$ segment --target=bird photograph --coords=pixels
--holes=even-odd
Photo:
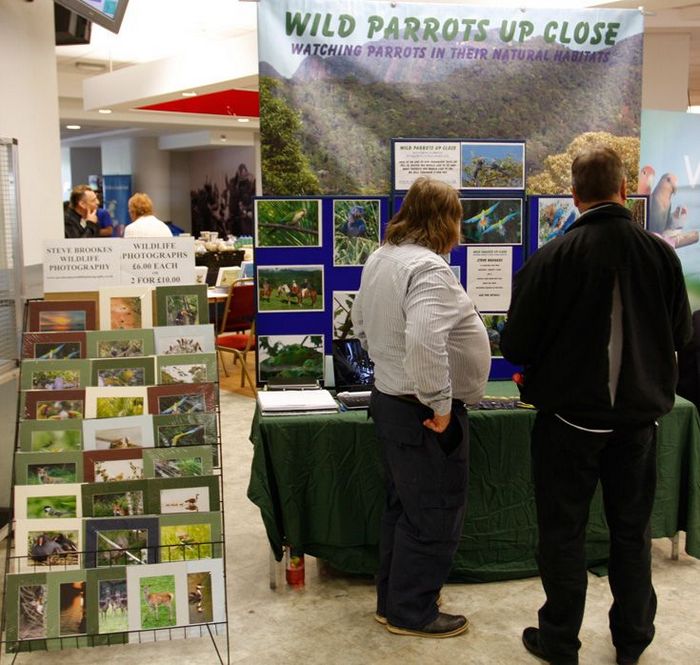
[[[333,205],[334,243],[334,265],[339,266],[363,265],[369,256],[379,245],[380,213],[380,204],[378,200],[364,200],[350,199],[348,200],[334,200]]]
[[[462,178],[461,189],[505,189],[522,188],[524,184],[524,145],[519,143],[497,143],[463,143],[462,148]]]
[[[40,495],[27,497],[26,502],[26,515],[28,519],[45,519],[68,518],[77,517],[77,495],[73,494],[68,494],[64,495],[52,496]]]
[[[572,197],[559,197],[555,198],[547,197],[540,197],[538,204],[538,249],[555,238],[563,235],[579,216],[578,210],[574,205]]]
[[[461,199],[463,211],[463,218],[461,224],[461,235],[460,244],[520,244],[522,240],[522,199]]]
[[[654,179],[656,172],[652,166],[646,165],[640,171],[640,181],[638,187],[638,192],[649,193],[648,230],[662,238],[676,249],[689,245],[697,243],[700,237],[700,233],[695,229],[688,228],[689,218],[688,205],[681,199],[683,196],[682,192],[679,197],[679,177],[673,172],[664,172],[659,178],[657,183]]]
[[[255,201],[255,220],[257,245],[263,247],[312,247],[321,245],[321,213],[319,200],[260,199]]]

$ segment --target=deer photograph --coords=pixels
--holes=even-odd
[[[176,626],[175,575],[164,575],[155,577],[143,577],[140,582],[142,591],[141,610],[141,628],[144,629]]]
[[[99,612],[98,616],[99,626],[99,633],[105,633],[116,632],[128,630],[128,613],[127,587],[125,578],[116,580],[103,580],[99,581]]]

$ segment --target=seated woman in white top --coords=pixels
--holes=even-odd
[[[132,222],[125,227],[124,233],[124,237],[138,238],[141,237],[171,237],[172,233],[167,225],[153,215],[153,205],[152,201],[148,195],[144,193],[136,193],[128,200],[128,211]]]

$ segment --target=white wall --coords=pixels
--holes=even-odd
[[[158,149],[158,138],[140,138],[132,140],[132,186],[134,192],[143,192],[149,195],[153,202],[155,215],[162,220],[171,220],[170,199],[170,152]]]
[[[170,154],[170,203],[171,221],[176,225],[187,232],[191,232],[191,208],[190,185],[189,154],[185,152],[173,151]]]
[[[686,112],[688,105],[688,91],[690,48],[690,35],[681,33],[647,33],[644,37],[644,50],[642,92],[642,108]]]
[[[63,238],[63,222],[58,97],[54,34],[53,3],[49,0],[30,2],[15,0],[0,0],[0,80],[6,97],[0,105],[0,136],[18,139],[19,182],[23,235],[23,259],[25,265],[42,263],[42,239]]]
[[[70,148],[71,175],[72,186],[76,186],[82,184],[89,184],[89,175],[102,175],[101,151],[100,148]]]

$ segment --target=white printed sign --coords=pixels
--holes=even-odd
[[[511,300],[512,281],[513,247],[467,247],[467,292],[479,310],[487,312],[507,311]]]
[[[445,182],[455,189],[459,189],[461,181],[461,161],[460,144],[456,142],[395,142],[394,147],[394,190],[408,190],[414,181],[421,176],[427,176]]]
[[[93,291],[105,286],[136,285],[154,286],[188,284],[195,284],[194,255],[194,243],[192,237],[174,238],[124,239],[71,239],[48,241],[44,242],[43,281],[44,293]]]

